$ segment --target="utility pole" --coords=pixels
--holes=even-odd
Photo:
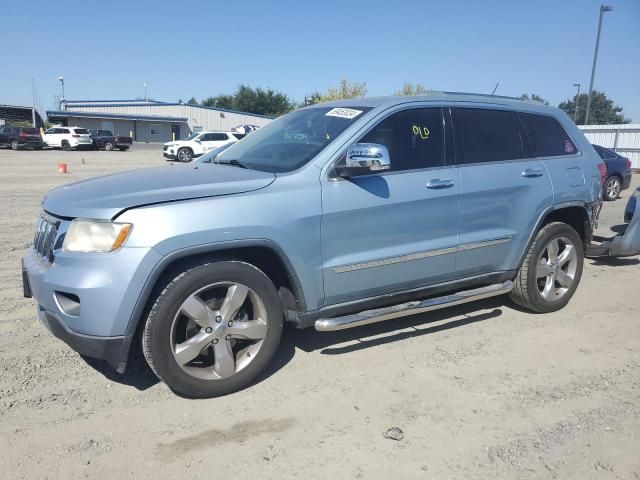
[[[62,95],[60,100],[59,109],[62,110],[63,110],[63,106],[65,102],[65,94],[64,83],[64,79],[63,75],[60,75],[59,78],[60,84],[61,82],[61,87]]]
[[[32,78],[32,124],[33,128],[37,128],[36,121],[36,103],[35,82],[32,76]]]
[[[146,103],[147,100],[147,83],[148,82],[144,81],[144,99]]]
[[[599,45],[601,30],[602,26],[603,14],[607,12],[612,11],[612,7],[607,5],[601,5],[600,8],[599,22],[598,26],[596,42],[593,61],[590,83],[585,116],[585,120],[584,124],[587,125],[589,121],[590,109],[593,86],[594,79]]]
[[[575,103],[574,118],[574,122],[577,126],[577,124],[578,104],[580,92],[581,85],[580,83],[576,83],[572,86],[577,87],[577,91]]]

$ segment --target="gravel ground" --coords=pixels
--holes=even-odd
[[[252,388],[224,398],[197,401],[178,398],[141,365],[121,377],[98,362],[86,361],[40,327],[32,300],[22,298],[19,260],[30,244],[42,194],[51,188],[74,180],[126,169],[165,163],[157,146],[137,145],[129,152],[0,151],[0,446],[1,478],[208,478],[232,475],[236,478],[371,478],[640,479],[640,295],[640,260],[586,261],[581,285],[569,306],[555,314],[533,315],[516,309],[505,299],[499,298],[383,324],[335,333],[287,331],[274,367]],[[599,234],[607,234],[620,220],[629,190],[619,200],[604,206]],[[68,175],[57,174],[55,165],[62,160],[69,164]]]

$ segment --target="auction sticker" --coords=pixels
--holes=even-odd
[[[348,119],[352,119],[356,117],[363,112],[360,110],[345,108],[334,108],[324,115],[326,116],[335,117]]]

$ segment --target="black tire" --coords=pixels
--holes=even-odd
[[[193,152],[190,148],[186,147],[183,147],[178,150],[176,155],[176,159],[181,162],[189,162],[193,160]]]
[[[529,249],[525,258],[514,280],[514,287],[510,294],[510,298],[517,304],[526,309],[536,313],[546,313],[560,310],[568,303],[575,292],[580,281],[583,269],[584,257],[584,247],[582,239],[573,227],[561,222],[553,222],[544,226],[537,234]],[[547,244],[554,239],[563,237],[569,239],[576,248],[577,265],[572,284],[559,299],[552,301],[545,299],[539,291],[538,280],[536,273],[537,263]]]
[[[61,147],[63,151],[70,151],[71,149],[71,147],[68,141],[64,140],[61,143]]]
[[[11,149],[15,151],[17,151],[19,148],[19,144],[17,140],[12,140],[10,146]]]
[[[188,269],[176,276],[157,297],[146,320],[142,336],[142,349],[147,362],[156,375],[174,391],[190,398],[209,398],[225,395],[247,387],[268,365],[277,349],[282,335],[284,318],[282,307],[276,289],[271,281],[263,272],[252,265],[239,261],[221,261],[205,264]],[[176,361],[172,352],[171,335],[173,320],[182,304],[190,295],[206,286],[218,282],[236,282],[241,283],[252,289],[261,299],[267,311],[267,332],[260,349],[252,360],[246,367],[226,378],[211,380],[199,379],[185,372]]]
[[[113,144],[109,142],[105,142],[104,147],[105,150],[108,151],[112,151],[114,148]]]
[[[616,200],[619,196],[622,189],[622,183],[620,178],[616,175],[612,175],[606,179],[605,185],[603,191],[603,199],[607,201],[612,201]]]

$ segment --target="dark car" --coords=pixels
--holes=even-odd
[[[605,184],[603,188],[603,199],[610,201],[617,199],[622,190],[627,189],[630,184],[632,175],[631,168],[631,161],[627,158],[620,155],[614,151],[598,145],[592,145],[596,151],[603,160],[606,166],[606,177]]]
[[[110,151],[117,148],[121,151],[126,151],[132,146],[132,138],[127,136],[114,135],[110,130],[92,130],[90,131],[93,142],[93,146],[97,149],[103,149]]]
[[[37,150],[43,149],[44,144],[39,129],[33,128],[10,126],[0,127],[0,147],[8,147],[13,150],[17,150],[23,148],[29,148]]]

